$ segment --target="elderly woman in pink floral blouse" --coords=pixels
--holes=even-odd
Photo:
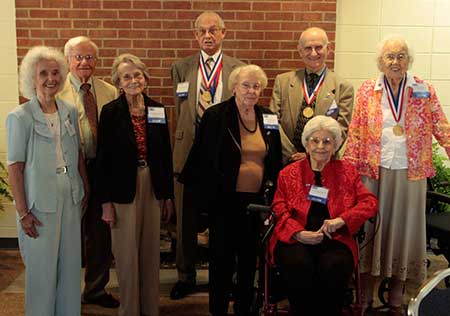
[[[358,91],[352,121],[350,125],[345,158],[357,167],[364,183],[379,199],[379,212],[377,223],[366,223],[367,238],[373,238],[373,242],[363,249],[361,263],[365,305],[370,306],[373,296],[373,283],[375,277],[389,277],[391,282],[389,297],[390,315],[402,315],[401,307],[404,283],[407,279],[418,284],[425,280],[427,263],[426,258],[425,214],[426,194],[426,178],[435,175],[432,160],[432,135],[446,151],[450,157],[450,127],[432,85],[407,72],[413,61],[411,50],[405,40],[400,36],[395,35],[387,38],[380,43],[377,59],[378,67],[382,74],[377,78],[364,82]]]

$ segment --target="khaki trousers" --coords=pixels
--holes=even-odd
[[[159,316],[159,276],[160,254],[160,211],[159,204],[154,195],[148,167],[138,167],[135,201],[129,204],[114,204],[117,216],[116,226],[112,230],[112,250],[115,257],[116,268],[119,284],[120,301],[119,316]]]

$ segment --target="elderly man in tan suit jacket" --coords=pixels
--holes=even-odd
[[[206,11],[199,15],[195,22],[195,37],[199,44],[200,52],[182,59],[174,63],[171,70],[175,100],[177,121],[173,157],[174,173],[176,180],[183,169],[195,137],[196,128],[204,111],[208,107],[228,99],[232,96],[232,92],[228,89],[227,81],[232,69],[244,63],[222,53],[222,42],[226,32],[224,21],[216,12]],[[176,260],[179,280],[171,290],[171,299],[181,299],[194,290],[196,282],[196,273],[195,268],[197,243],[198,211],[194,208],[192,198],[192,190],[188,185],[184,186],[175,180],[175,200],[177,212],[177,241]]]
[[[101,220],[102,210],[97,194],[97,189],[95,165],[96,149],[96,132],[98,119],[102,106],[118,97],[118,90],[110,84],[93,76],[97,60],[98,52],[98,46],[88,38],[83,36],[78,36],[68,40],[63,51],[68,61],[70,70],[63,88],[57,97],[70,104],[74,104],[78,110],[81,144],[85,160],[90,188],[90,193],[88,207],[83,215],[82,222],[82,234],[83,256],[85,267],[85,286],[82,297],[82,302],[95,304],[109,308],[115,308],[119,306],[119,302],[111,295],[105,292],[105,287],[109,280],[109,271],[112,259],[110,230],[108,225]]]
[[[299,69],[278,75],[275,80],[272,98],[270,104],[270,109],[279,116],[280,129],[283,151],[283,158],[284,162],[294,161],[305,157],[305,150],[301,143],[301,136],[305,123],[315,115],[325,115],[333,117],[339,122],[345,138],[351,118],[354,94],[353,86],[345,80],[327,68],[325,63],[328,53],[328,37],[324,30],[313,26],[304,31],[300,37],[298,47],[299,53],[305,65],[305,69]]]

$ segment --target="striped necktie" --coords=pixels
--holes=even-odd
[[[196,124],[200,123],[201,118],[203,115],[204,111],[210,106],[212,101],[212,97],[210,93],[205,85],[204,80],[201,80],[201,84],[200,86],[199,93],[196,120]],[[206,60],[205,65],[205,69],[208,79],[211,74],[212,69],[214,66],[214,60],[211,56]]]
[[[86,116],[88,120],[93,138],[94,151],[96,150],[97,140],[97,132],[98,118],[97,105],[94,97],[91,91],[90,92],[91,85],[87,83],[83,83],[80,88],[84,92],[83,97],[83,103]]]

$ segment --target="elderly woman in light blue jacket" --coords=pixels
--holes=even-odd
[[[55,96],[64,83],[67,72],[67,66],[63,55],[56,49],[43,46],[38,46],[29,50],[20,65],[20,88],[23,96],[31,99],[10,112],[6,121],[8,149],[7,160],[9,179],[16,206],[19,242],[22,257],[26,267],[26,315],[41,316],[79,316],[81,311],[80,302],[81,256],[80,227],[81,209],[84,205],[89,191],[87,187],[86,175],[80,149],[76,109],[56,100]]]

